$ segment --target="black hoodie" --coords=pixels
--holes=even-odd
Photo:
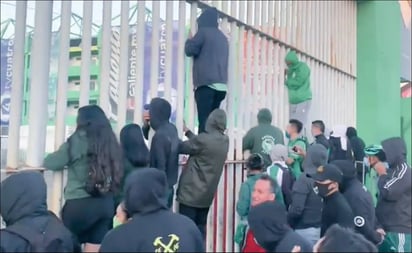
[[[187,57],[193,57],[193,84],[195,88],[210,85],[216,83],[220,83],[227,84],[228,76],[228,65],[229,47],[227,38],[218,28],[218,13],[216,8],[209,8],[204,10],[197,20],[198,24],[198,30],[194,37],[187,40],[185,44],[185,52]]]
[[[175,126],[168,121],[171,115],[171,104],[164,99],[160,98],[155,98],[151,100],[150,107],[150,126],[156,131],[151,143],[150,154],[150,166],[166,172],[168,187],[170,188],[176,184],[178,175],[178,155],[179,140],[177,130]]]
[[[331,163],[335,165],[342,171],[343,177],[342,183],[339,185],[339,189],[342,193],[352,209],[354,216],[355,216],[354,221],[356,231],[362,234],[367,239],[376,245],[381,242],[381,236],[376,230],[376,221],[375,208],[373,202],[372,196],[362,184],[356,177],[357,173],[356,169],[351,161],[345,160],[336,160]]]
[[[41,234],[45,230],[51,219],[56,219],[47,211],[47,186],[42,174],[38,172],[20,172],[6,178],[1,184],[0,191],[1,197],[0,212],[7,227],[13,227],[13,225],[19,225],[29,227],[35,233]],[[26,240],[15,234],[2,229],[0,232],[0,252],[31,252],[31,246]],[[59,239],[62,247],[68,252],[73,252],[75,244],[71,233],[61,222],[61,227],[53,237]]]
[[[312,252],[312,247],[310,243],[290,228],[287,221],[286,211],[284,205],[274,201],[268,201],[254,207],[252,207],[248,215],[248,224],[256,240],[260,246],[269,252],[291,252],[294,246],[301,246],[301,252]]]
[[[166,178],[164,172],[151,168],[145,168],[132,172],[126,180],[125,191],[125,207],[132,218],[125,224],[115,228],[106,235],[101,245],[100,252],[205,252],[204,245],[200,232],[192,220],[182,215],[174,213],[167,208],[166,203]]]
[[[410,234],[412,229],[411,206],[412,197],[411,196],[411,169],[406,162],[406,145],[402,138],[391,138],[381,142],[390,168],[388,170],[386,175],[380,176],[378,181],[379,197],[376,209],[376,214],[379,222],[387,232],[404,233]]]

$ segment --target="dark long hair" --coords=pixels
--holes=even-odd
[[[76,133],[78,131],[85,131],[88,143],[88,153],[87,153],[90,172],[94,182],[106,182],[108,179],[111,180],[111,192],[118,192],[123,174],[123,168],[121,160],[121,150],[119,144],[113,131],[109,120],[102,109],[96,105],[88,105],[83,107],[79,108],[78,112]]]
[[[142,130],[140,126],[136,124],[131,124],[124,126],[120,133],[120,141],[124,157],[135,167],[144,167],[148,165],[149,161],[149,151],[145,143]]]

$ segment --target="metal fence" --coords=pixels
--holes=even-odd
[[[287,91],[284,85],[284,57],[289,49],[296,50],[301,61],[306,62],[311,69],[311,81],[313,92],[312,108],[309,116],[310,120],[321,119],[329,126],[336,124],[355,125],[356,91],[356,1],[137,1],[138,8],[136,23],[129,24],[129,1],[104,1],[102,13],[102,52],[100,70],[101,75],[99,104],[108,113],[109,107],[111,54],[112,11],[113,5],[120,5],[120,43],[118,84],[126,84],[129,67],[129,25],[135,25],[138,36],[135,43],[136,62],[135,67],[136,75],[135,88],[144,82],[143,67],[150,68],[150,97],[157,96],[159,64],[164,64],[164,97],[170,101],[174,53],[177,58],[177,83],[176,126],[182,129],[184,119],[190,129],[196,126],[196,111],[191,80],[191,62],[183,55],[188,19],[192,35],[196,33],[196,19],[200,9],[210,6],[218,7],[221,16],[220,28],[228,37],[230,46],[228,95],[224,104],[228,115],[228,134],[231,138],[227,164],[213,205],[209,214],[207,244],[207,251],[235,251],[233,239],[237,218],[234,210],[238,191],[243,178],[242,159],[242,137],[248,129],[256,124],[256,113],[261,108],[266,107],[272,110],[274,124],[282,128],[286,126],[288,119],[288,106]],[[48,78],[53,1],[36,1],[34,33],[32,43],[28,149],[23,166],[40,169],[45,154],[46,140]],[[9,168],[22,167],[18,160],[24,72],[24,50],[27,1],[16,1],[16,22],[13,64],[13,79],[10,122],[8,141],[7,164]],[[67,104],[67,72],[72,1],[61,1],[60,48],[56,108],[56,119],[53,138],[55,148],[65,141],[66,135],[65,119]],[[93,1],[83,1],[83,9],[81,78],[80,91],[80,106],[89,104],[91,38]],[[165,7],[166,42],[164,62],[159,62],[159,32],[152,33],[151,42],[150,66],[144,66],[145,14],[147,4],[152,8],[151,27],[153,31],[159,31],[161,6]],[[118,101],[116,133],[126,124],[127,98],[127,85],[119,85],[116,92]],[[62,197],[63,175],[58,172],[54,173],[51,208],[56,211],[60,209]],[[134,122],[141,123],[143,97],[137,90],[134,94]],[[172,29],[177,10],[178,42],[177,52],[172,52]]]

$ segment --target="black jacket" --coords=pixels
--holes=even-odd
[[[127,223],[115,228],[106,235],[101,245],[100,252],[172,252],[171,250],[175,250],[174,252],[205,252],[203,239],[196,225],[188,218],[184,216],[173,212],[167,209],[166,202],[166,178],[164,172],[151,168],[143,168],[132,172],[126,181],[125,192],[125,207],[129,214],[132,218]]]
[[[216,83],[220,83],[227,84],[228,76],[228,64],[229,48],[228,41],[224,34],[218,29],[218,14],[216,8],[210,8],[205,10],[204,10],[197,20],[198,24],[198,30],[194,37],[187,40],[185,44],[185,52],[187,57],[193,57],[193,84],[195,88],[210,85]]]
[[[321,135],[315,136],[315,140],[314,143],[320,144],[324,146],[328,151],[330,147],[329,141],[325,136],[324,134],[319,134]]]
[[[344,196],[340,192],[336,192],[324,198],[324,203],[323,207],[322,216],[321,237],[323,236],[329,227],[336,223],[343,227],[350,228],[355,228],[354,221],[354,217],[353,212],[350,206]]]
[[[348,127],[347,132],[347,136],[349,141],[352,148],[355,161],[363,161],[363,159],[365,156],[364,150],[365,148],[365,144],[363,140],[359,137],[357,136],[357,132],[355,128],[351,127]]]
[[[381,235],[376,232],[376,219],[374,203],[371,195],[358,179],[356,177],[357,172],[354,165],[351,161],[343,160],[336,160],[331,163],[335,165],[342,171],[343,175],[343,180],[339,187],[344,196],[351,208],[355,217],[354,222],[356,231],[357,231],[365,236],[365,238],[372,242],[372,243],[377,244],[381,242]]]
[[[289,208],[288,213],[288,220],[290,225],[295,229],[303,229],[313,227],[321,227],[322,200],[314,190],[314,180],[306,176],[307,172],[309,174],[314,173],[319,166],[326,164],[327,160],[327,150],[322,144],[312,144],[309,148],[303,164],[304,171],[294,184],[292,192],[292,203]]]
[[[347,143],[347,150],[343,150],[341,146],[341,143],[340,138],[331,136],[329,139],[330,151],[329,157],[329,161],[340,160],[348,160],[353,161],[354,159],[351,145],[349,141]]]
[[[30,243],[18,235],[7,231],[7,226],[20,225],[31,228],[34,233],[42,234],[45,230],[50,220],[56,218],[51,215],[47,209],[47,187],[42,174],[38,172],[20,172],[5,179],[1,184],[1,199],[0,212],[6,225],[6,229],[0,230],[0,252],[31,252],[31,247]],[[59,249],[63,248],[65,252],[78,252],[79,248],[76,247],[75,241],[70,231],[61,222],[61,226],[52,237],[60,240]]]
[[[382,145],[385,152],[390,169],[387,171],[387,175],[380,176],[378,181],[379,197],[376,209],[376,214],[379,222],[387,232],[404,233],[410,234],[412,229],[411,206],[411,179],[411,169],[406,162],[406,145],[402,138],[391,138],[382,142]]]
[[[150,153],[150,166],[160,170],[165,171],[169,188],[176,184],[178,175],[178,160],[179,154],[178,155],[179,139],[176,127],[168,121],[171,114],[171,104],[162,98],[153,98],[150,104],[150,125],[155,131],[151,144]]]
[[[288,226],[285,207],[281,204],[277,202],[273,202],[269,201],[251,208],[248,217],[248,224],[255,238],[259,245],[269,252],[290,252],[296,245],[301,247],[301,252],[312,252],[311,244],[305,239],[295,232]]]

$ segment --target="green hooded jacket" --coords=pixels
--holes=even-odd
[[[242,149],[243,151],[248,150],[252,153],[258,153],[264,158],[265,166],[271,165],[270,153],[274,145],[279,144],[284,144],[284,137],[283,133],[280,129],[276,127],[271,125],[272,120],[272,116],[271,111],[265,108],[260,110],[257,115],[258,121],[258,125],[250,129],[243,138]]]
[[[67,183],[64,192],[64,198],[67,200],[85,198],[91,196],[85,191],[85,186],[89,171],[89,167],[87,158],[88,144],[86,133],[83,131],[76,131],[70,138],[70,143],[67,141],[61,145],[58,150],[48,155],[44,160],[43,167],[49,170],[56,171],[61,171],[67,168],[68,174]]]
[[[288,68],[285,83],[288,89],[289,101],[290,104],[298,104],[312,99],[312,92],[310,86],[310,70],[307,64],[299,61],[295,51],[289,51],[284,60],[291,63]]]

